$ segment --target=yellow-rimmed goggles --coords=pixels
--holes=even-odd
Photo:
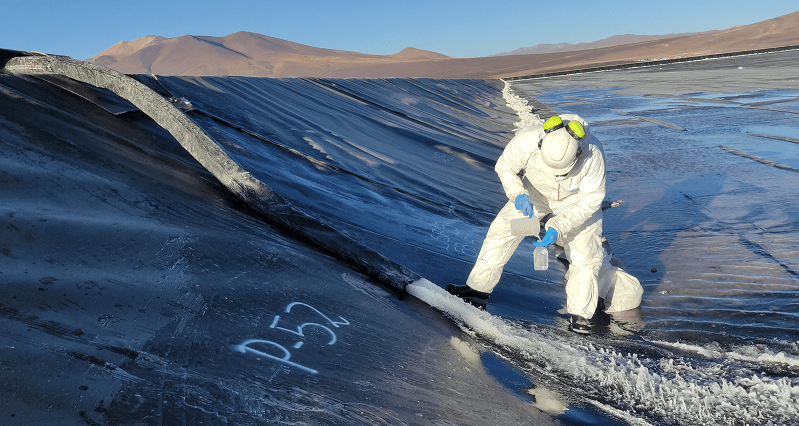
[[[575,120],[569,121],[567,125],[564,126],[562,119],[558,116],[554,116],[546,120],[542,127],[546,134],[547,134],[565,127],[568,133],[574,138],[579,141],[585,136],[585,131],[581,123]]]

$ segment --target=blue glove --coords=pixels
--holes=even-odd
[[[533,217],[534,210],[532,204],[528,195],[526,194],[522,194],[517,196],[515,200],[515,207],[525,215],[531,218]]]
[[[533,246],[543,246],[545,247],[554,243],[558,236],[558,233],[555,228],[548,228],[544,236],[540,242],[533,242]]]

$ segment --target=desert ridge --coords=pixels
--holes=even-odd
[[[278,77],[376,78],[385,77],[478,78],[503,78],[596,66],[674,58],[682,58],[799,45],[799,11],[754,24],[700,33],[654,37],[639,37],[638,41],[624,42],[635,37],[612,36],[621,44],[607,45],[612,42],[589,44],[605,46],[580,50],[556,49],[549,53],[495,56],[476,58],[454,58],[438,53],[409,47],[391,55],[375,55],[314,47],[250,32],[239,32],[222,37],[197,36],[189,35],[173,38],[167,38],[151,35],[132,41],[121,41],[95,56],[87,60],[125,73],[167,75],[216,75]]]

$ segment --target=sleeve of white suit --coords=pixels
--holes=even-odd
[[[505,192],[510,200],[515,200],[518,195],[526,193],[519,172],[525,167],[537,144],[540,137],[539,132],[535,131],[527,131],[516,135],[508,144],[501,155],[496,164],[495,170],[499,177]]]
[[[546,228],[553,227],[558,231],[558,235],[562,237],[569,234],[572,230],[580,226],[597,211],[601,208],[601,204],[605,196],[605,188],[606,182],[604,158],[601,152],[597,147],[591,150],[591,155],[587,160],[588,173],[581,181],[577,195],[577,202],[566,211],[551,218],[545,226]]]

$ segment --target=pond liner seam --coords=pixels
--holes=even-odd
[[[753,160],[757,162],[787,171],[795,173],[799,173],[799,169],[796,169],[786,165],[761,157],[743,152],[732,148],[726,147],[722,145],[718,145],[718,147],[727,152],[736,155]]]
[[[781,136],[770,135],[747,132],[748,135],[752,136],[765,138],[784,141],[799,144],[799,139]]]

